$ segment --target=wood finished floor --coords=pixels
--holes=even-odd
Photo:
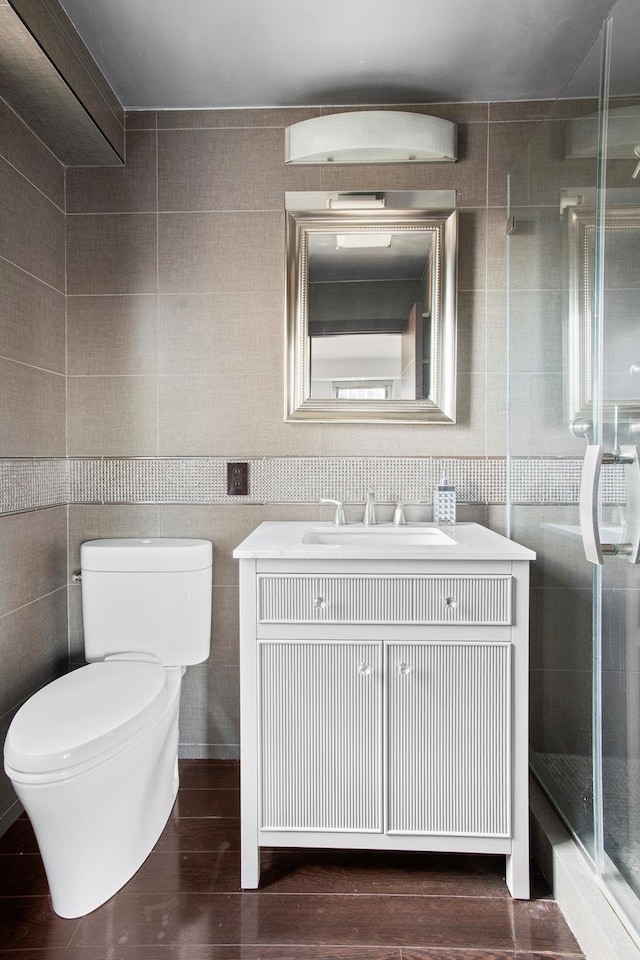
[[[301,850],[263,851],[261,891],[242,893],[239,888],[239,776],[236,762],[182,761],[181,788],[172,816],[156,847],[136,876],[106,904],[80,920],[63,920],[52,912],[43,869],[29,821],[22,816],[0,840],[0,956],[21,960],[319,960],[583,960],[580,949],[542,881],[537,878],[532,902],[511,901],[503,880],[504,858]]]

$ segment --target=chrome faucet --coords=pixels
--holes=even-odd
[[[401,501],[397,500],[392,522],[396,526],[406,525],[407,522],[404,513],[404,508],[405,504]]]
[[[342,502],[340,501],[328,498],[322,498],[319,503],[330,503],[335,505],[336,509],[334,521],[333,521],[335,525],[345,525],[346,521]]]
[[[369,490],[366,497],[364,514],[363,519],[363,524],[368,525],[372,525],[376,524],[374,491]]]

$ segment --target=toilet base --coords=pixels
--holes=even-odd
[[[76,918],[91,912],[112,897],[136,872],[152,850],[168,820],[178,789],[177,755],[179,706],[182,668],[171,668],[166,671],[170,694],[166,708],[153,724],[124,746],[121,751],[95,767],[69,779],[48,783],[13,782],[14,787],[33,825],[49,883],[53,909],[63,918]]]

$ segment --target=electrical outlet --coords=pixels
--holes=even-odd
[[[248,462],[227,462],[227,494],[230,496],[248,496]]]

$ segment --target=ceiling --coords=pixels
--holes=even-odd
[[[173,0],[110,0],[106,1],[60,0],[125,108],[194,108],[406,103],[437,101],[476,101],[556,98],[596,36],[614,0],[372,0]]]

